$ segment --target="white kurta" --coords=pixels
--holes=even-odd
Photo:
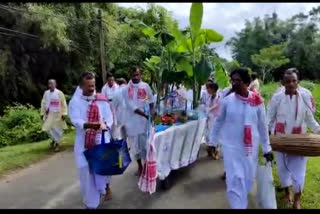
[[[116,110],[115,115],[115,121],[113,122],[116,122],[118,126],[122,126],[127,118],[126,113],[127,112],[126,107],[126,103],[122,95],[123,94],[122,90],[123,91],[125,87],[125,85],[121,86],[120,86],[118,90],[115,93],[113,97],[113,105]]]
[[[293,95],[291,99],[289,95],[285,95],[284,91],[280,91],[279,93],[275,94],[272,98],[268,107],[268,120],[269,130],[273,133],[274,128],[274,124],[278,122],[285,123],[285,134],[291,134],[294,127],[302,127],[301,132],[302,134],[307,132],[307,125],[315,132],[319,133],[320,129],[319,125],[315,120],[311,111],[311,110],[303,100],[303,94]],[[281,187],[287,187],[293,185],[293,190],[297,193],[302,191],[304,184],[307,159],[306,157],[277,152],[276,154],[277,160],[277,167],[280,179]],[[298,112],[296,116],[297,100],[298,98]]]
[[[224,160],[224,165],[226,173],[227,195],[231,208],[236,209],[238,208],[243,209],[247,208],[248,200],[247,201],[248,194],[252,189],[255,178],[258,161],[258,155],[259,141],[261,143],[264,153],[270,152],[271,150],[266,122],[265,119],[265,109],[263,104],[254,107],[252,106],[247,106],[249,109],[245,112],[246,104],[236,97],[234,93],[233,93],[223,99],[221,105],[220,112],[213,129],[212,136],[213,145],[216,146],[218,142],[220,133],[221,131],[223,144],[222,144]],[[249,119],[252,125],[252,140],[253,148],[251,156],[246,156],[243,138],[244,140],[244,130],[245,116]],[[223,126],[228,128],[221,129]],[[249,95],[253,94],[249,91]]]
[[[110,86],[106,83],[103,87],[101,91],[102,94],[106,96],[108,100],[110,99],[112,100],[114,95],[118,89],[119,87],[115,82],[114,85],[112,87],[108,87]]]
[[[82,96],[83,91],[82,90],[78,85],[77,87],[72,97],[72,98],[76,96],[80,96],[78,97]]]
[[[146,133],[147,129],[147,120],[146,118],[139,115],[134,112],[137,109],[144,111],[144,106],[146,102],[149,104],[154,103],[154,97],[152,93],[152,91],[150,87],[147,83],[143,82],[137,83],[139,84],[133,84],[132,82],[134,92],[133,95],[133,99],[130,99],[128,93],[129,85],[131,80],[127,86],[123,88],[122,92],[123,98],[125,101],[127,109],[127,119],[125,122],[125,124],[128,136],[136,136],[140,134]],[[146,97],[138,97],[138,91],[139,89],[143,89],[146,93]]]
[[[83,153],[85,150],[85,133],[84,124],[88,122],[87,115],[89,106],[92,101],[92,97],[76,96],[70,102],[69,107],[70,117],[72,122],[76,129],[76,136],[74,148],[74,152],[76,164],[78,171],[80,183],[81,190],[83,195],[83,203],[89,208],[96,208],[99,206],[101,194],[105,194],[106,184],[110,182],[111,177],[98,175],[90,172],[89,168],[88,163]],[[100,117],[100,121],[106,123],[108,127],[111,127],[113,122],[112,114],[108,102],[96,101],[99,108]],[[101,144],[101,132],[98,132],[96,139],[96,144]],[[105,138],[106,142],[109,142],[110,136],[106,131]]]
[[[141,159],[145,159],[146,152],[147,132],[147,128],[148,122],[146,118],[135,113],[134,111],[137,109],[144,111],[145,105],[146,104],[154,103],[154,97],[152,91],[150,87],[147,83],[143,82],[137,83],[139,84],[134,84],[130,81],[128,85],[123,88],[122,92],[123,98],[126,104],[126,119],[124,123],[128,137],[128,141],[134,155],[137,160]],[[132,100],[129,96],[129,88],[132,83],[133,90],[133,97]]]
[[[44,116],[45,121],[43,125],[42,129],[48,133],[51,138],[56,142],[54,143],[60,144],[60,141],[63,134],[64,129],[68,128],[67,127],[66,123],[63,119],[62,121],[62,116],[66,116],[67,114],[67,105],[65,97],[62,91],[56,89],[52,92],[49,90],[45,91],[41,104],[41,115]]]
[[[208,92],[205,92],[202,94],[200,107],[205,113],[207,117],[205,133],[205,138],[207,143],[209,144],[210,138],[214,124],[219,112],[219,108],[218,103],[220,99],[220,94],[219,96],[220,91],[217,91],[216,97],[212,98],[212,95],[208,94]]]

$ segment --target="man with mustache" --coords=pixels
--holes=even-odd
[[[246,209],[248,205],[248,193],[252,190],[255,178],[256,170],[258,162],[258,153],[259,143],[261,142],[265,158],[269,161],[273,160],[265,118],[265,111],[263,101],[259,94],[248,90],[248,86],[250,83],[250,76],[248,70],[244,68],[235,69],[231,74],[231,79],[232,87],[234,92],[229,95],[222,100],[220,111],[212,132],[212,138],[210,142],[215,148],[219,141],[221,131],[222,137],[222,147],[224,166],[226,172],[227,198],[232,209]],[[232,126],[232,131],[228,128]]]
[[[138,165],[138,170],[136,174],[138,177],[142,172],[143,166],[141,161],[146,159],[146,154],[147,132],[149,115],[146,114],[146,105],[149,106],[151,114],[153,114],[154,106],[154,97],[151,89],[149,85],[141,80],[141,69],[135,66],[131,71],[131,79],[126,87],[123,88],[122,92],[123,98],[126,103],[126,116],[128,120],[124,121],[125,127],[128,137],[128,141],[137,161]]]
[[[101,139],[103,132],[105,137],[105,141],[109,143],[110,136],[106,129],[111,127],[113,123],[113,119],[109,104],[108,103],[106,98],[101,94],[95,94],[95,77],[93,73],[89,72],[84,72],[81,77],[82,95],[73,97],[69,105],[69,109],[71,121],[76,129],[76,136],[74,148],[74,154],[80,182],[80,186],[83,197],[83,202],[88,209],[96,209],[99,205],[101,196],[105,194],[107,199],[110,199],[111,191],[109,185],[111,177],[109,176],[102,176],[90,171],[88,164],[83,152],[88,149],[92,148],[96,145],[101,143]]]
[[[268,107],[268,122],[270,133],[274,132],[275,135],[280,134],[302,134],[307,132],[307,126],[311,128],[315,133],[320,133],[320,125],[315,121],[309,101],[310,95],[306,93],[298,87],[298,82],[297,69],[291,68],[286,71],[283,77],[282,83],[286,89],[280,91],[273,96]],[[293,208],[300,209],[300,200],[304,184],[307,158],[303,156],[292,155],[280,152],[276,152],[277,162],[277,167],[281,185],[285,190],[285,197],[284,199],[287,204],[292,204],[292,198],[289,190],[289,186],[293,185],[294,195]],[[275,123],[275,130],[273,128]]]
[[[51,146],[55,149],[55,153],[59,151],[60,142],[64,131],[67,127],[65,120],[65,118],[67,115],[67,105],[66,100],[64,95],[61,91],[56,88],[56,82],[53,78],[48,81],[48,88],[50,89],[45,92],[41,103],[41,112],[40,112],[44,119],[43,130],[47,132],[52,139]]]

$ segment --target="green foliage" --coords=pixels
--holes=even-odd
[[[275,79],[279,80],[283,69],[291,67],[296,67],[300,72],[301,76],[305,79],[313,80],[320,78],[320,74],[318,70],[320,63],[319,59],[320,55],[320,44],[319,21],[320,7],[318,6],[305,14],[301,13],[297,14],[286,20],[280,20],[275,12],[270,16],[266,14],[264,18],[257,17],[252,20],[246,22],[245,26],[241,31],[236,33],[236,36],[229,40],[227,44],[231,46],[233,58],[239,61],[241,65],[257,70],[259,67],[253,63],[251,56],[259,53],[261,49],[280,44],[287,43],[284,55],[291,61],[283,66],[266,75],[270,77],[265,79],[272,79],[271,74]]]
[[[217,84],[218,84],[219,88],[223,89],[229,86],[230,85],[229,78],[229,77],[224,67],[221,62],[218,58],[215,58],[214,61],[215,68],[214,79]]]
[[[300,85],[305,88],[311,91],[312,93],[315,88],[315,84],[313,82],[309,81],[301,80],[303,81],[300,81],[299,85]]]
[[[251,58],[252,62],[260,68],[261,68],[262,76],[262,81],[264,82],[266,74],[273,70],[274,69],[286,64],[290,62],[290,60],[284,56],[284,52],[286,47],[286,44],[281,44],[279,45],[274,45],[267,48],[261,49],[259,52],[259,54],[255,54],[251,56]]]
[[[33,107],[29,105],[25,106],[18,104],[12,107],[6,107],[4,115],[0,119],[0,147],[3,146],[21,144],[26,143],[43,140],[48,138],[47,134],[42,131],[42,122],[39,111]]]

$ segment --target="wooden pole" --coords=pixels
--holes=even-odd
[[[98,18],[100,21],[99,25],[100,43],[100,55],[101,67],[103,86],[106,82],[106,64],[105,59],[106,59],[105,55],[104,40],[104,35],[103,24],[102,20],[101,9],[99,9],[98,14]]]

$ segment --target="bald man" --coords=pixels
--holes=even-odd
[[[52,140],[51,144],[51,148],[54,148],[57,153],[61,142],[61,139],[63,132],[67,127],[65,120],[65,118],[67,115],[67,105],[66,100],[64,94],[60,90],[56,89],[56,82],[53,78],[48,81],[48,86],[49,90],[45,91],[41,104],[41,115],[44,121],[43,128],[42,126],[43,131],[47,132]]]

